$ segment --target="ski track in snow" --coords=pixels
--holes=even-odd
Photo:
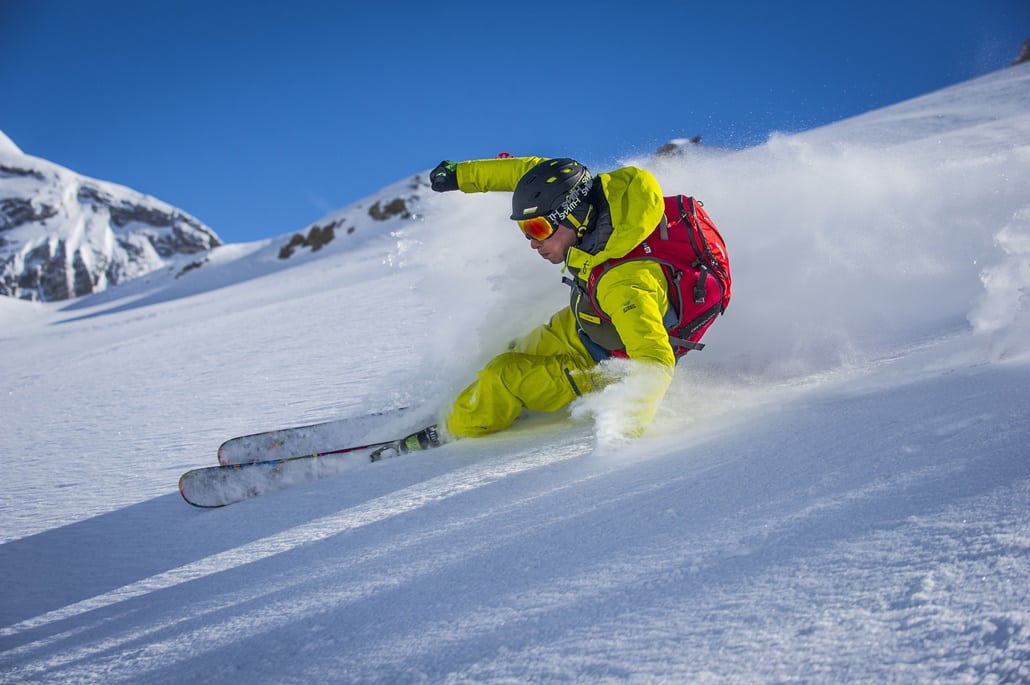
[[[455,391],[509,337],[564,304],[553,268],[526,258],[525,241],[507,226],[503,196],[428,197],[422,221],[389,227],[351,247],[337,243],[285,267],[274,261],[275,245],[228,247],[190,277],[168,284],[157,279],[60,306],[0,301],[4,485],[0,500],[0,683],[620,682],[721,683],[1030,683],[1030,352],[1026,303],[1030,195],[1017,179],[1030,178],[1030,67],[1023,66],[877,113],[739,153],[658,164],[663,185],[698,189],[729,240],[736,279],[730,313],[713,328],[708,350],[684,360],[650,436],[624,445],[603,442],[604,399],[580,403],[567,415],[528,418],[506,433],[356,468],[216,510],[191,509],[174,492],[181,471],[214,464],[217,445],[230,436],[406,406],[425,412]],[[871,206],[890,230],[867,221]],[[769,205],[795,198],[770,219]]]

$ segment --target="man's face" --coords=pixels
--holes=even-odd
[[[559,264],[563,263],[570,247],[574,246],[578,237],[574,229],[560,224],[558,228],[550,237],[542,241],[530,239],[531,248],[537,251],[540,256],[553,264]]]

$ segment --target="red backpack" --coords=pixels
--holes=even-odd
[[[595,296],[596,283],[607,270],[626,261],[648,259],[660,262],[670,285],[670,309],[665,321],[676,358],[691,350],[701,350],[704,346],[699,341],[718,315],[724,312],[731,299],[731,279],[728,255],[723,238],[700,202],[692,197],[677,195],[665,197],[665,216],[652,233],[624,257],[607,261],[593,270],[586,287],[586,292],[596,312],[601,313]]]

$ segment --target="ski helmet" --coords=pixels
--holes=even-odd
[[[519,180],[513,193],[511,219],[519,220],[542,216],[546,216],[554,222],[562,220],[584,200],[592,185],[592,178],[588,170],[576,160],[565,158],[544,160],[532,168]]]

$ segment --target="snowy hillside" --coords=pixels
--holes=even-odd
[[[429,194],[412,178],[388,192],[406,198],[369,231],[361,228],[372,207],[351,207],[327,219],[337,238],[320,250],[308,230],[283,260],[284,240],[219,247],[206,263],[177,277],[162,273],[64,304],[0,299],[0,447],[5,473],[0,506],[0,681],[65,683],[314,682],[1022,683],[1030,681],[1030,391],[1030,65],[1024,64],[887,109],[733,154],[683,154],[635,161],[654,170],[666,190],[700,197],[728,240],[735,279],[733,304],[706,338],[707,349],[683,359],[654,431],[629,445],[607,440],[605,427],[618,406],[609,394],[587,397],[562,416],[532,416],[507,433],[373,465],[217,510],[191,509],[175,491],[180,472],[214,463],[218,443],[233,435],[408,405],[428,415],[447,401],[508,338],[543,320],[568,300],[556,268],[537,258],[508,220],[507,195]]]

